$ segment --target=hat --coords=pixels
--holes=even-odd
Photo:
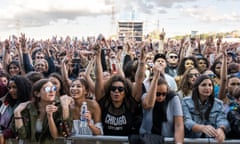
[[[165,54],[159,53],[155,55],[153,61],[154,63],[157,59],[161,58],[165,60],[166,60],[166,58]]]

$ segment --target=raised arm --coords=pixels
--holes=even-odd
[[[63,76],[63,80],[67,85],[66,84],[67,90],[67,95],[71,95],[70,94],[69,88],[71,84],[71,80],[68,78],[68,74],[66,66],[67,56],[65,56],[62,61],[61,64],[61,75]]]
[[[133,85],[133,94],[132,94],[136,101],[139,101],[137,102],[141,101],[142,91],[142,83],[145,78],[145,65],[146,51],[144,47],[145,47],[145,43],[141,48],[142,48],[141,50],[141,54],[139,59],[138,62],[138,66],[135,76],[135,83]]]
[[[93,94],[95,90],[95,84],[90,75],[93,69],[93,67],[96,59],[94,56],[93,60],[92,58],[90,62],[89,62],[87,67],[85,71],[85,75],[84,75],[89,85],[90,89],[90,90]]]
[[[2,62],[4,70],[8,71],[7,70],[7,66],[9,62],[9,57],[10,49],[10,45],[9,40],[6,39],[4,42],[3,51],[3,64]]]
[[[95,73],[96,79],[95,88],[95,92],[96,100],[99,101],[104,95],[104,86],[103,75],[103,71],[101,61],[101,49],[99,44],[95,44],[94,49],[96,52],[96,60]]]
[[[222,55],[223,57],[221,69],[220,76],[221,80],[220,78],[220,86],[218,98],[222,100],[224,100],[226,98],[226,94],[227,78],[227,55],[226,50],[228,46],[228,44],[226,43],[224,43],[222,49]]]
[[[154,72],[153,78],[151,82],[149,90],[146,94],[147,95],[143,98],[142,103],[142,105],[144,109],[149,109],[153,107],[154,107],[155,101],[156,101],[156,97],[157,85],[161,70],[161,66],[159,64],[155,64],[153,68],[153,74]]]
[[[24,66],[23,58],[23,54],[22,49],[26,49],[26,39],[25,34],[21,34],[21,36],[19,40],[20,44],[17,42],[16,43],[16,47],[18,52],[20,63],[19,61],[20,65],[20,68],[22,72],[22,74],[26,73]]]

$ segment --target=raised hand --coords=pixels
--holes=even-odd
[[[21,48],[26,48],[26,41],[27,41],[24,33],[21,33],[21,37],[20,37],[19,41],[21,45]]]
[[[153,71],[154,75],[159,76],[157,75],[161,75],[160,74],[164,69],[159,63],[155,63],[153,67]]]
[[[56,104],[54,103],[51,104],[46,106],[46,112],[48,117],[52,117],[53,113],[57,111],[58,109],[58,107],[54,105]]]

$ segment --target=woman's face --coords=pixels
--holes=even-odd
[[[57,78],[53,77],[50,77],[49,79],[53,84],[54,85],[56,86],[57,90],[55,91],[59,92],[61,88],[61,86],[60,82]]]
[[[54,83],[50,82],[47,82],[47,83],[43,85],[40,91],[40,97],[41,101],[50,102],[51,102],[55,101],[56,91],[56,86],[52,84]]]
[[[8,91],[10,95],[13,99],[17,99],[18,98],[17,91],[17,87],[15,82],[11,80],[10,82],[9,80],[8,87]]]
[[[221,64],[219,63],[215,66],[215,70],[216,74],[219,74],[220,76]]]
[[[206,100],[213,92],[213,85],[210,79],[206,79],[202,81],[198,87],[199,95],[201,100]]]
[[[111,76],[110,73],[105,71],[104,73],[103,71],[103,80],[106,81],[109,79],[110,79]]]
[[[193,68],[194,66],[194,62],[191,60],[189,59],[185,61],[185,65],[183,66],[185,66],[185,70],[187,70],[189,68]]]
[[[84,98],[86,97],[88,93],[85,86],[78,80],[77,80],[73,81],[73,82],[70,88],[70,92],[71,96],[75,99]]]
[[[113,102],[122,102],[125,96],[125,88],[123,83],[119,81],[117,82],[113,82],[111,88],[110,95]]]
[[[188,81],[192,86],[196,80],[199,75],[200,77],[200,74],[198,70],[194,69],[193,69],[191,70],[190,70],[187,76],[188,77]]]
[[[207,64],[205,60],[200,59],[198,62],[198,66],[201,72],[205,71],[207,68]]]
[[[159,102],[163,102],[166,98],[166,94],[167,96],[168,90],[167,85],[163,84],[157,86],[156,97],[156,101]]]
[[[12,76],[18,75],[20,72],[19,66],[18,68],[15,64],[10,64],[9,67],[9,74]]]

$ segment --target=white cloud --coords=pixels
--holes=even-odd
[[[197,20],[204,22],[216,22],[231,21],[233,22],[240,21],[240,14],[239,14],[235,12],[229,13],[220,13],[217,9],[217,8],[213,6],[210,6],[206,7],[198,7],[186,8],[182,8],[181,10],[185,16],[189,17],[189,16]]]
[[[67,2],[64,0],[43,0],[39,1],[33,0],[13,0],[15,1],[10,1],[10,5],[4,9],[1,9],[0,12],[1,21],[0,24],[9,25],[13,26],[16,21],[20,21],[23,27],[24,26],[38,26],[45,25],[49,24],[50,21],[56,21],[59,19],[68,19],[72,20],[75,19],[80,16],[90,16],[107,15],[111,14],[112,10],[112,8],[109,1],[99,0],[83,0],[79,1],[75,0],[68,0]]]

